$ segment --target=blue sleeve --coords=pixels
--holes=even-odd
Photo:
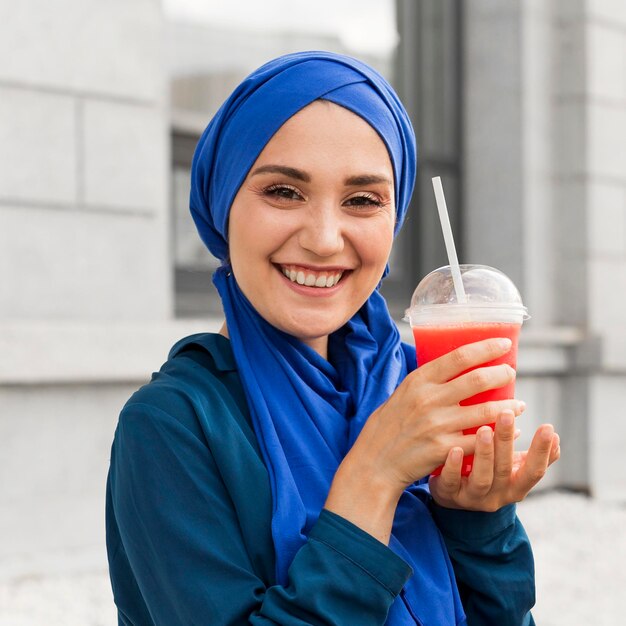
[[[389,608],[410,574],[410,567],[386,546],[337,515],[324,511],[291,565],[287,586],[274,585],[270,575],[261,574],[260,560],[272,557],[262,550],[262,539],[244,535],[236,502],[250,502],[247,515],[261,509],[252,479],[249,493],[230,494],[207,442],[159,408],[131,404],[122,412],[112,451],[107,510],[107,543],[114,594],[122,624],[182,626],[281,625],[327,624],[375,626],[384,624]],[[232,460],[241,476],[254,465],[240,456]]]
[[[258,618],[251,620],[251,624],[303,625],[310,624],[345,626],[361,625],[382,626],[386,621],[388,610],[411,573],[410,567],[383,544],[346,520],[324,509],[309,536],[309,540],[296,555],[289,570],[289,583],[287,587],[275,586],[268,589],[263,604],[258,613]]]
[[[431,507],[434,518],[444,538],[454,569],[461,597],[466,613],[468,626],[533,626],[534,622],[530,610],[535,602],[534,561],[529,540],[523,527],[516,514],[515,504],[508,505],[493,513],[476,512],[447,509],[439,506],[433,501]]]

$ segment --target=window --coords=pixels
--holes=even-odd
[[[383,291],[395,316],[399,318],[407,306],[412,292],[420,278],[437,267],[448,264],[437,214],[431,179],[441,175],[457,247],[461,257],[462,239],[462,127],[462,17],[460,0],[397,0],[399,39],[394,84],[413,121],[418,143],[418,170],[415,190],[405,225],[396,243],[391,265],[393,270],[383,285]]]
[[[220,313],[221,308],[215,289],[212,284],[211,275],[220,263],[208,251],[199,237],[189,210],[190,174],[191,162],[199,134],[196,129],[185,129],[174,126],[171,135],[172,146],[171,193],[171,204],[172,210],[171,225],[174,267],[175,301],[175,313],[177,317],[185,317]]]

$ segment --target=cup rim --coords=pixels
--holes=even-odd
[[[444,323],[472,322],[481,323],[521,323],[531,318],[526,307],[520,303],[497,303],[481,302],[473,304],[446,303],[419,305],[414,305],[406,309],[403,321],[408,322],[412,325],[438,325]]]

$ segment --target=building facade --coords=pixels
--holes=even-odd
[[[188,70],[178,28],[169,23],[156,0],[127,0],[120,2],[25,0],[0,6],[0,463],[0,578],[104,564],[103,496],[111,440],[120,406],[162,364],[173,341],[189,333],[216,329],[221,323],[209,291],[210,260],[185,244],[189,223],[173,210],[184,199],[189,150],[207,118],[192,103],[210,101],[250,63],[249,70],[263,60],[249,56],[219,79]],[[626,381],[626,7],[616,0],[484,0],[432,2],[397,1],[400,42],[396,59],[370,59],[395,82],[412,114],[423,151],[413,217],[399,245],[398,269],[387,292],[399,320],[403,301],[420,275],[442,264],[442,245],[433,243],[434,207],[429,188],[429,175],[443,175],[464,262],[492,264],[509,274],[520,288],[532,317],[522,333],[517,394],[528,402],[522,439],[542,421],[553,421],[562,436],[563,457],[546,484],[586,490],[598,498],[626,500],[626,479],[620,452],[626,441],[626,421],[622,418]],[[261,39],[268,57],[297,48],[322,47],[349,52],[336,40],[277,38],[270,34]],[[232,58],[214,32],[205,57]],[[232,49],[242,50],[251,37],[226,38]]]

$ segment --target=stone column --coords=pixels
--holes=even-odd
[[[626,441],[626,421],[622,418],[626,380],[626,168],[626,5],[608,0],[513,0],[509,2],[479,1],[466,4],[466,148],[467,248],[471,261],[493,264],[508,272],[519,286],[533,318],[524,330],[520,354],[519,396],[530,398],[528,415],[520,424],[525,431],[544,421],[554,421],[562,435],[563,458],[553,473],[552,483],[587,489],[602,498],[626,498],[626,485],[620,451]]]
[[[559,211],[566,212],[570,201],[580,218],[577,238],[581,245],[577,263],[585,289],[576,295],[584,303],[587,344],[579,365],[588,377],[589,401],[589,476],[592,493],[604,499],[626,500],[626,474],[624,470],[623,451],[626,444],[626,421],[623,414],[626,401],[626,36],[626,4],[608,0],[591,0],[571,6],[563,0],[564,26],[578,40],[583,60],[583,72],[572,76],[572,86],[567,98],[570,109],[576,117],[573,131],[577,156],[567,177],[562,180],[565,192]],[[573,296],[576,278],[574,274],[567,279]]]
[[[554,183],[554,121],[555,77],[559,74],[555,52],[558,48],[553,37],[554,3],[533,0],[501,2],[479,0],[465,6],[465,151],[464,158],[466,215],[465,246],[468,262],[492,264],[507,273],[518,286],[533,319],[524,325],[519,355],[517,395],[527,401],[527,414],[520,420],[523,436],[520,446],[529,445],[532,432],[541,422],[552,421],[561,431],[571,426],[571,414],[565,415],[565,384],[570,368],[570,343],[580,329],[565,328],[555,314],[555,274],[558,263],[554,239],[555,188]],[[587,487],[587,472],[574,478],[565,459],[551,474],[548,484],[564,484]],[[577,449],[576,458],[585,451],[586,439],[565,432],[563,448]],[[585,410],[576,416],[577,431],[586,426]],[[584,386],[577,388],[578,405],[585,406]]]

